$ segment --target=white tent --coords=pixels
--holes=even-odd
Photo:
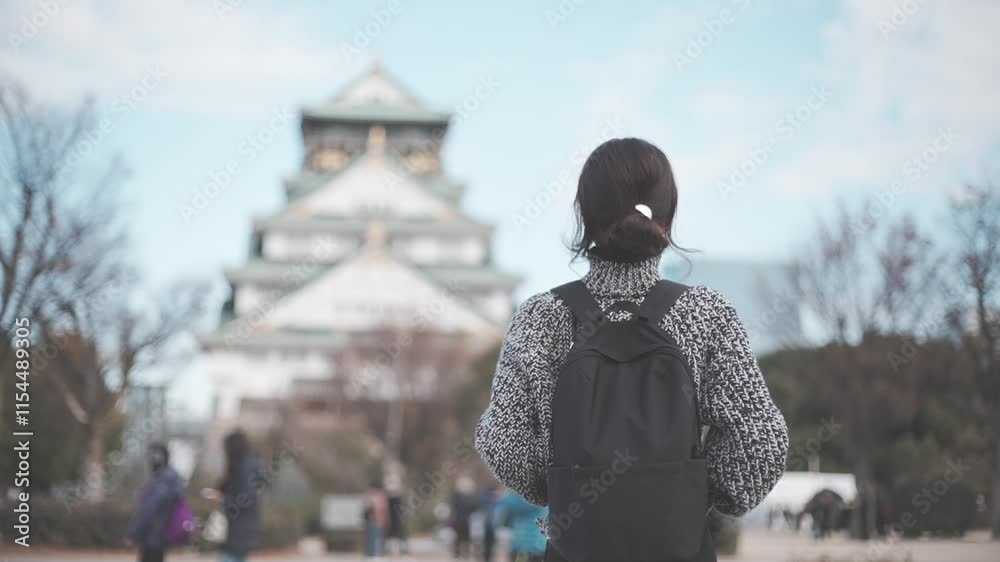
[[[767,514],[772,509],[782,510],[787,509],[797,513],[805,507],[806,503],[822,490],[827,489],[839,494],[847,502],[854,500],[856,495],[856,483],[854,475],[848,474],[808,472],[786,472],[763,502],[746,516],[745,521],[748,525],[763,525],[766,521]]]

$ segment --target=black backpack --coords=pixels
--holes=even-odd
[[[705,522],[708,509],[707,471],[703,455],[695,384],[685,357],[675,340],[658,325],[687,286],[662,280],[655,284],[640,306],[630,302],[618,303],[603,312],[582,281],[575,281],[552,290],[573,312],[575,319],[574,344],[560,369],[552,403],[553,462],[548,471],[549,531],[551,547],[570,562],[715,561],[714,549]],[[607,314],[615,310],[630,310],[630,320],[610,321]]]

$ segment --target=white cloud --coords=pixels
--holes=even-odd
[[[983,160],[1000,136],[1000,106],[994,97],[1000,86],[1000,52],[989,45],[1000,17],[1000,4],[986,0],[972,0],[960,3],[928,2],[904,19],[891,20],[894,8],[917,3],[900,0],[846,0],[841,15],[824,30],[825,54],[817,73],[820,80],[837,90],[837,103],[831,107],[829,117],[813,137],[823,139],[806,147],[801,156],[778,171],[774,187],[784,190],[832,191],[843,186],[870,186],[873,190],[898,177],[903,163],[929,146],[942,129],[950,128],[961,136],[934,176],[943,182],[966,180],[960,171]],[[884,35],[886,25],[885,21],[897,30]],[[938,185],[929,181],[923,185]]]
[[[0,50],[0,68],[31,85],[33,89],[52,97],[72,99],[85,92],[114,97],[132,88],[145,74],[147,66],[158,67],[169,76],[161,93],[152,102],[171,109],[206,111],[260,111],[262,107],[288,103],[288,89],[310,89],[342,80],[349,71],[338,50],[311,41],[296,18],[285,16],[269,17],[244,5],[220,17],[211,1],[183,0],[171,2],[131,2],[109,3],[92,0],[78,0],[65,6],[38,34],[16,52],[11,49]],[[23,3],[7,20],[4,31],[18,33],[23,18],[34,14],[34,3]]]
[[[942,182],[964,181],[963,170],[978,171],[1000,138],[1000,103],[995,102],[1000,86],[1000,50],[994,47],[996,22],[1000,21],[1000,2],[981,0],[953,3],[926,1],[901,24],[886,39],[878,22],[893,22],[894,5],[903,10],[918,0],[842,0],[839,13],[822,28],[822,47],[812,65],[788,66],[787,84],[826,86],[835,92],[832,101],[788,140],[752,180],[777,192],[826,194],[846,189],[878,189],[899,176],[903,163],[929,146],[942,129],[951,127],[961,138],[920,185],[935,188]],[[778,84],[735,84],[720,59],[726,47],[711,45],[702,56],[722,71],[712,79],[703,72],[696,78],[705,89],[686,101],[685,116],[706,136],[721,140],[708,146],[691,143],[691,131],[679,130],[677,124],[650,117],[649,102],[694,75],[677,69],[669,56],[703,26],[703,20],[714,12],[708,7],[685,12],[669,6],[636,30],[630,43],[609,58],[583,62],[577,66],[581,80],[596,75],[585,103],[589,114],[619,113],[665,143],[684,185],[711,189],[772,132],[776,119],[805,101],[809,88],[772,95]],[[761,70],[783,69],[783,60],[760,60]],[[749,20],[734,22],[731,26],[753,25]],[[767,80],[775,80],[775,72],[766,72]]]

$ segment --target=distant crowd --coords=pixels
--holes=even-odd
[[[127,530],[128,539],[137,547],[139,562],[163,562],[169,550],[189,544],[196,540],[206,540],[218,546],[220,562],[245,562],[258,543],[261,516],[258,483],[265,481],[262,465],[252,452],[246,434],[235,430],[224,438],[225,468],[216,486],[201,490],[201,496],[216,503],[217,507],[204,523],[198,521],[185,497],[183,480],[170,463],[169,449],[162,443],[153,443],[147,449],[148,481],[138,492],[137,505]],[[536,522],[548,516],[547,508],[532,505],[519,495],[490,485],[479,490],[472,479],[460,476],[441,516],[455,559],[522,562],[541,559],[547,543]],[[364,555],[371,560],[391,554],[409,555],[409,543],[405,524],[400,481],[373,479],[364,497],[361,518],[364,529]],[[498,536],[505,531],[508,539],[500,542]],[[499,544],[504,544],[507,552],[499,553]]]
[[[494,485],[478,491],[473,480],[462,476],[457,481],[443,516],[449,533],[454,558],[460,560],[507,560],[521,562],[540,560],[546,549],[546,539],[538,527],[538,520],[548,517],[548,509],[531,504],[512,491],[503,492]],[[368,558],[376,559],[388,554],[408,554],[408,547],[400,509],[401,498],[398,493],[387,492],[379,481],[373,481],[366,495],[363,516],[366,540],[365,553]],[[504,557],[497,556],[498,533],[502,529],[506,529],[510,538],[505,542],[507,549]]]

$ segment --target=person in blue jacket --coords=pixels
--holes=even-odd
[[[151,478],[141,491],[137,507],[128,525],[127,535],[131,541],[139,547],[139,562],[163,562],[167,546],[163,535],[170,521],[174,508],[183,495],[183,485],[177,472],[169,466],[169,455],[167,447],[161,443],[153,443],[148,448],[147,454],[151,472]]]
[[[534,505],[528,502],[521,496],[509,490],[496,503],[494,510],[493,519],[495,526],[503,526],[510,527],[512,532],[510,545],[511,555],[511,562],[541,562],[546,548],[546,539],[539,529],[537,519],[548,517],[548,508]]]

